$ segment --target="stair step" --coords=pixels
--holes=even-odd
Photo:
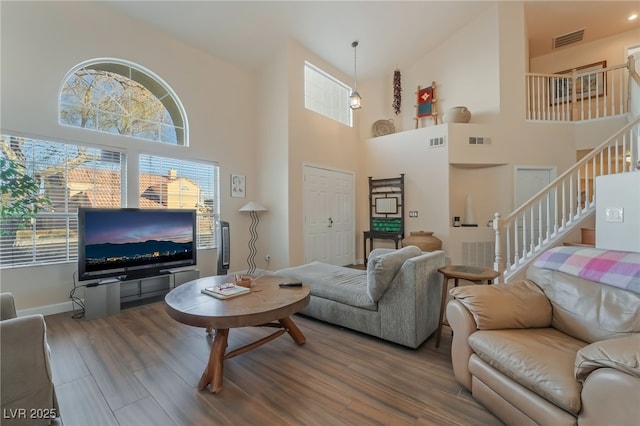
[[[566,246],[571,246],[588,247],[595,247],[595,244],[589,244],[574,242],[564,242],[563,245]]]
[[[595,245],[595,228],[581,228],[581,243],[589,245]]]

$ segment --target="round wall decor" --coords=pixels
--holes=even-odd
[[[378,120],[373,124],[372,128],[372,132],[374,137],[382,136],[390,134],[395,133],[395,128],[394,123],[392,119],[388,119],[384,120]]]

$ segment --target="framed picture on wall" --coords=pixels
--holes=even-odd
[[[606,74],[603,70],[606,66],[606,60],[594,63],[575,68],[578,74],[575,84],[575,90],[576,100],[579,101],[601,96],[605,95],[606,81]],[[569,102],[572,100],[572,96],[574,89],[571,75],[574,69],[570,69],[555,73],[567,75],[567,77],[557,78],[551,79],[552,83],[551,91],[552,97],[552,103]]]
[[[230,182],[231,182],[231,197],[241,198],[245,198],[246,194],[245,181],[245,176],[243,175],[232,174]]]

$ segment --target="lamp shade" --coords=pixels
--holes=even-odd
[[[253,201],[251,201],[239,209],[239,211],[247,212],[258,211],[267,211],[267,208],[260,204],[260,203]]]
[[[349,106],[352,110],[356,110],[361,108],[361,98],[357,90],[357,57],[356,53],[359,42],[355,41],[351,44],[354,49],[354,87],[349,97]]]
[[[359,109],[361,108],[361,98],[358,92],[354,90],[350,95],[349,100],[349,105],[352,110]]]

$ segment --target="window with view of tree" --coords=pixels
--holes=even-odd
[[[13,212],[3,211],[0,227],[0,263],[2,267],[70,261],[77,259],[77,210],[79,206],[118,207],[122,205],[125,177],[122,172],[125,157],[122,153],[79,145],[67,144],[3,135],[0,138],[0,159],[4,165],[1,185],[6,189],[10,184],[6,179],[6,172],[11,166],[34,184],[28,190],[30,198],[20,199],[24,192],[3,193],[2,203],[21,202],[28,211],[32,206],[34,196],[46,201],[31,215],[18,215]]]
[[[163,81],[148,71],[128,63],[114,60],[106,61],[102,60],[83,63],[71,72],[63,85],[60,95],[60,123],[66,125],[104,132],[178,145],[186,145],[186,117],[177,98]]]
[[[215,246],[215,222],[219,214],[218,167],[214,162],[194,161],[138,153],[138,179],[127,179],[126,148],[120,151],[76,144],[26,138],[13,135],[0,135],[0,267],[7,267],[77,261],[77,211],[79,207],[113,208],[127,207],[127,194],[139,194],[136,208],[175,208],[196,209],[198,219],[197,248],[209,248]],[[69,74],[59,99],[61,123],[177,145],[186,145],[186,115],[169,88],[149,72],[144,72],[132,65],[117,61],[103,62],[86,63]]]

